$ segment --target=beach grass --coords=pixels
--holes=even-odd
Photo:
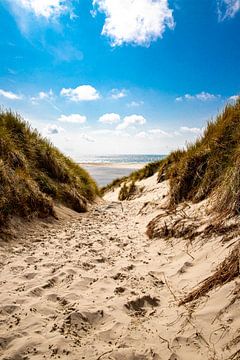
[[[29,217],[33,216],[44,217],[54,214],[54,202],[62,204],[78,212],[83,212],[87,210],[88,203],[93,202],[96,196],[99,194],[97,185],[87,172],[63,154],[46,139],[44,138],[18,115],[8,111],[1,111],[0,114],[0,220],[0,226],[5,225],[11,215],[17,215],[23,217]]]
[[[209,122],[202,136],[194,143],[187,146],[186,150],[176,152],[171,154],[163,162],[159,170],[158,180],[165,178],[170,179],[170,201],[171,205],[176,205],[181,202],[187,200],[191,200],[196,202],[204,199],[213,194],[214,204],[214,209],[220,212],[228,214],[239,214],[240,210],[240,108],[240,97],[235,103],[227,105],[222,113],[218,115],[215,121]]]

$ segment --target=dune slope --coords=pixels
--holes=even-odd
[[[26,217],[36,215],[40,217],[45,217],[50,215],[54,215],[53,201],[63,204],[79,212],[86,211],[88,203],[92,202],[98,194],[98,190],[96,184],[90,177],[87,172],[61,153],[48,141],[42,137],[17,115],[10,112],[0,112],[0,227],[6,224],[10,216],[15,215]]]

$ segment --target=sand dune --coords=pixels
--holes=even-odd
[[[117,200],[117,190],[106,195],[105,201],[92,208],[89,213],[82,215],[61,209],[58,223],[36,223],[28,227],[13,241],[6,243],[1,247],[0,302],[0,358],[6,360],[40,359],[101,360],[145,360],[240,359],[240,354],[240,285],[239,278],[213,290],[194,302],[179,306],[179,301],[190,291],[214,271],[217,266],[229,253],[239,239],[238,233],[234,232],[226,239],[224,234],[216,234],[206,237],[204,231],[212,220],[207,211],[207,202],[179,207],[175,215],[166,212],[168,182],[157,184],[155,176],[141,182],[142,195],[120,204]],[[162,224],[172,224],[180,214],[184,214],[185,223],[195,226],[199,234],[192,239],[178,237],[149,239],[146,233],[147,224],[156,216],[162,216]]]

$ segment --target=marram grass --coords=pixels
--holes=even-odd
[[[30,217],[34,216],[43,217],[54,215],[54,202],[62,204],[79,212],[83,212],[87,210],[87,205],[92,202],[98,194],[98,189],[96,184],[86,171],[73,162],[71,159],[65,156],[47,140],[42,137],[37,131],[32,129],[27,123],[22,120],[20,116],[9,111],[0,111],[0,227],[6,224],[10,216],[16,215],[23,217]]]

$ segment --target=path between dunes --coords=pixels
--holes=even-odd
[[[221,258],[222,251],[214,241],[203,249],[185,251],[184,247],[178,243],[174,247],[161,240],[149,240],[145,233],[147,224],[153,216],[154,208],[149,216],[143,215],[140,210],[144,207],[142,201],[117,202],[113,201],[97,205],[87,214],[73,217],[60,226],[46,225],[45,229],[28,231],[22,237],[22,242],[4,246],[1,251],[0,300],[0,358],[5,360],[42,359],[98,360],[114,359],[119,360],[176,359],[220,359],[223,343],[236,330],[229,330],[231,316],[239,317],[234,313],[211,324],[217,310],[219,297],[223,298],[234,289],[235,283],[227,285],[222,291],[216,292],[215,299],[207,304],[203,304],[195,315],[189,314],[190,310],[183,306],[178,308],[178,301],[182,295],[184,289],[191,289],[205,273],[209,273],[210,265],[215,264],[217,254]],[[200,263],[207,256],[206,268],[200,276]],[[220,306],[224,307],[228,303],[227,299]]]

